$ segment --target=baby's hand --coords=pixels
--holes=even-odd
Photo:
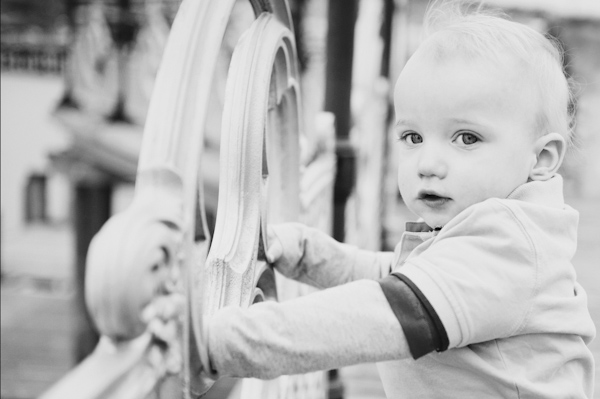
[[[303,225],[296,223],[285,223],[281,224],[271,225],[267,226],[268,246],[266,253],[267,261],[271,264],[281,273],[285,276],[292,279],[299,276],[298,265],[301,261],[304,254],[304,244]]]
[[[269,263],[274,264],[282,257],[283,253],[283,247],[280,241],[273,225],[267,225],[267,243],[266,258]]]

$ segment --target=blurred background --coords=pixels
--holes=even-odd
[[[1,0],[1,399],[36,397],[92,351],[97,338],[82,301],[82,286],[88,242],[109,216],[124,209],[131,201],[142,132],[154,80],[180,0]],[[402,233],[405,221],[412,219],[397,192],[393,138],[388,129],[393,120],[391,99],[394,80],[422,38],[422,20],[427,0],[291,0],[302,78],[304,131],[302,161],[308,164],[320,153],[336,147],[322,133],[323,111],[335,113],[337,142],[344,141],[353,165],[349,168],[338,166],[339,173],[356,173],[342,203],[342,235],[346,241],[371,249],[392,249]],[[581,212],[579,247],[574,263],[580,281],[589,294],[589,308],[598,327],[600,321],[600,3],[596,0],[489,0],[486,4],[502,8],[515,20],[556,37],[566,49],[565,70],[577,82],[576,97],[578,106],[575,142],[560,172],[565,176],[567,202]],[[222,46],[212,90],[214,99],[204,135],[208,162],[204,166],[209,222],[214,220],[217,196],[219,131],[227,71],[235,43],[254,18],[249,2],[239,0],[234,9]],[[347,398],[382,396],[381,386],[373,369],[348,369],[341,372]],[[312,211],[325,220],[332,220],[330,204]],[[600,342],[596,340],[590,345],[599,363]],[[596,369],[596,387],[600,387],[600,371]],[[341,88],[336,79],[350,83]]]

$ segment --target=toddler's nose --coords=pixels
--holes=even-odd
[[[436,177],[441,179],[445,178],[448,170],[448,166],[445,158],[444,149],[434,144],[429,144],[421,147],[417,166],[419,177]]]

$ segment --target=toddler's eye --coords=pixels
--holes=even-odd
[[[470,145],[474,144],[479,141],[478,137],[471,133],[465,132],[458,135],[456,140],[459,140],[461,144],[466,145]]]
[[[403,135],[402,135],[401,139],[409,143],[410,144],[418,144],[423,142],[423,139],[421,135],[417,133],[411,132],[412,133],[407,133]]]

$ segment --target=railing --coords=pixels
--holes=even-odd
[[[144,398],[158,395],[162,381],[169,375],[178,374],[186,398],[198,397],[210,387],[211,382],[203,376],[201,359],[207,356],[203,349],[202,315],[211,315],[223,306],[247,306],[278,294],[288,297],[301,293],[298,284],[278,281],[264,257],[266,223],[302,220],[309,223],[331,221],[331,198],[334,174],[333,149],[319,157],[300,175],[300,150],[298,142],[302,129],[298,67],[290,13],[285,0],[251,0],[256,19],[235,48],[227,82],[221,137],[219,197],[214,235],[210,235],[206,225],[202,179],[203,133],[217,56],[235,0],[183,1],[173,25],[151,99],[138,166],[134,201],[126,211],[110,219],[93,240],[88,253],[86,279],[86,304],[102,336],[93,354],[45,394],[42,398]],[[178,320],[178,344],[182,349],[181,356],[173,358],[173,348],[151,333],[140,315],[148,303],[175,292],[184,293],[186,300],[185,310]],[[304,376],[290,376],[270,381],[244,380],[241,397],[293,397],[291,386],[304,386],[304,392],[295,392],[300,397],[325,398],[325,373],[314,373]],[[310,213],[318,202],[324,214]],[[332,135],[332,124],[330,119],[326,129]]]

